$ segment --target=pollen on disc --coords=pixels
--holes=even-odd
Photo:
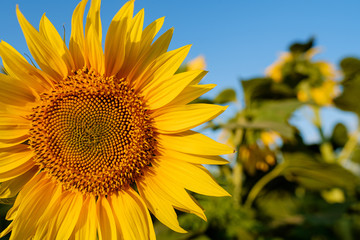
[[[151,119],[141,96],[137,95],[125,79],[117,79],[113,77],[105,78],[85,69],[76,72],[61,83],[57,84],[53,91],[49,93],[44,93],[41,97],[41,104],[34,109],[34,113],[30,116],[32,120],[32,127],[30,131],[30,146],[34,149],[36,161],[44,172],[45,171],[60,182],[67,189],[74,189],[86,193],[91,193],[97,196],[110,194],[128,187],[141,175],[144,169],[150,165],[155,155],[156,147],[156,142]]]

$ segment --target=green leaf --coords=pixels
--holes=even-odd
[[[198,98],[194,100],[190,103],[201,103],[214,104],[214,103],[211,99],[205,98]]]
[[[356,113],[360,116],[360,103],[359,105],[360,99],[360,93],[359,95],[360,89],[360,75],[356,75],[355,77],[344,82],[343,83],[343,91],[341,95],[335,99],[334,100],[335,105],[339,108],[346,111],[351,111]]]
[[[244,93],[245,104],[248,106],[251,104],[252,100],[260,98],[260,99],[268,94],[271,87],[272,81],[270,78],[255,78],[253,79],[248,80],[244,81],[241,81]]]
[[[360,147],[358,147],[360,146],[356,147],[352,154],[351,158],[351,162],[352,161],[356,163],[360,163]]]
[[[309,155],[302,153],[284,153],[285,164],[287,165],[282,174],[289,179],[297,182],[305,187],[309,189],[316,190],[320,190],[332,188],[337,187],[343,188],[349,190],[355,190],[356,185],[360,183],[360,179],[352,173],[341,166],[337,164],[331,164],[322,162],[318,162],[314,160],[314,156]]]
[[[250,106],[253,103],[258,101],[269,100],[295,99],[296,99],[296,93],[295,89],[290,87],[286,84],[282,83],[275,83],[272,79],[268,78],[255,78],[247,80],[241,82],[244,92],[244,97],[246,106]]]
[[[296,100],[284,100],[280,101],[264,101],[260,103],[258,107],[253,112],[254,119],[253,122],[255,123],[268,122],[269,128],[278,132],[283,136],[289,139],[293,138],[294,128],[288,124],[288,120],[294,111],[302,105],[302,103]]]
[[[232,89],[228,88],[230,89],[226,89],[221,92],[215,97],[214,102],[215,103],[219,104],[223,104],[231,102],[236,101],[236,92]]]
[[[236,118],[232,119],[226,124],[222,125],[223,128],[231,130],[234,130],[238,128],[250,129],[261,130],[267,130],[271,129],[277,132],[284,137],[288,139],[292,139],[294,135],[296,129],[292,126],[288,124],[288,120],[293,112],[303,104],[296,100],[285,100],[277,101],[271,100],[273,101],[267,101],[257,102],[257,104],[253,104],[253,107],[237,115]]]
[[[294,218],[296,215],[296,211],[297,205],[296,198],[291,194],[285,191],[270,191],[263,194],[258,198],[256,202],[261,211],[265,215],[270,216],[273,221],[273,224],[287,224],[287,221]]]
[[[359,106],[360,98],[359,94],[360,90],[360,59],[348,57],[350,58],[345,58],[341,61],[340,65],[344,74],[344,78],[342,82],[343,87],[343,91],[341,95],[334,100],[335,105],[339,108],[346,111],[351,111],[356,113],[360,116],[360,104]]]
[[[332,135],[330,139],[330,140],[332,144],[335,149],[341,147],[341,149],[345,145],[349,138],[347,129],[344,124],[340,123],[338,123],[334,128]]]
[[[304,104],[296,100],[283,100],[281,101],[264,101],[260,103],[259,103],[258,107],[254,110],[256,120],[264,120],[271,121],[281,123],[286,123],[288,119],[294,111],[298,108]]]
[[[284,125],[283,123],[279,123],[270,121],[260,121],[256,120],[252,121],[248,121],[242,120],[244,121],[239,121],[235,123],[229,123],[221,126],[224,128],[233,130],[237,128],[241,128],[259,130],[266,130],[270,129],[275,131],[277,132],[284,137],[288,139],[292,139],[293,138],[294,128],[288,124]]]
[[[356,74],[360,73],[360,60],[356,58],[352,57],[348,57],[341,60],[343,61],[340,62],[340,66],[345,76],[345,79],[351,78]]]
[[[289,48],[290,51],[294,53],[304,53],[313,47],[315,39],[312,36],[308,41],[304,43],[298,42],[293,43]]]

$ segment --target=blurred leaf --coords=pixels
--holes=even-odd
[[[270,217],[272,221],[270,225],[277,226],[287,224],[298,224],[303,221],[302,217],[297,214],[298,203],[293,195],[287,192],[283,191],[272,191],[267,193],[266,193],[257,199],[257,205],[260,209],[262,213]]]
[[[261,102],[256,110],[253,111],[254,117],[253,123],[266,122],[268,123],[268,128],[278,132],[283,136],[289,139],[293,138],[293,130],[295,129],[288,124],[288,120],[293,112],[303,104],[296,100],[283,100],[281,101],[267,101]]]
[[[356,185],[360,183],[360,179],[349,171],[337,164],[332,164],[321,162],[314,161],[314,156],[309,155],[301,153],[284,153],[284,158],[286,161],[287,166],[283,172],[284,176],[291,180],[295,181],[309,189],[318,190],[326,189],[334,187],[338,187],[346,189],[350,191],[355,189]]]
[[[241,81],[242,86],[244,91],[244,95],[245,103],[248,107],[250,105],[253,99],[256,99],[267,94],[268,94],[270,88],[273,81],[269,78],[255,78],[253,79],[248,80],[244,81]]]
[[[248,107],[255,101],[270,100],[279,100],[293,98],[291,99],[296,99],[296,94],[295,89],[290,87],[286,84],[273,82],[271,78],[255,78],[247,80],[241,82],[244,92],[244,96],[245,102]]]
[[[281,101],[263,101],[253,105],[253,107],[245,113],[239,114],[235,119],[231,119],[227,124],[221,126],[226,129],[234,130],[238,128],[244,128],[260,130],[266,130],[270,129],[275,131],[284,137],[288,139],[292,139],[294,135],[295,128],[288,124],[288,120],[293,112],[303,104],[296,100],[283,100]]]
[[[352,154],[351,158],[351,162],[352,161],[356,163],[360,163],[360,147],[358,147],[360,146],[356,147]]]
[[[217,104],[224,104],[230,102],[236,101],[236,94],[235,90],[231,89],[225,89],[217,95],[213,101]]]
[[[194,100],[190,103],[201,103],[214,104],[214,103],[211,99],[205,98],[198,98]]]
[[[293,112],[298,108],[304,104],[296,100],[283,100],[281,101],[264,101],[260,103],[259,104],[255,111],[255,118],[258,120],[264,120],[282,123],[287,123],[287,121]]]
[[[313,47],[315,39],[312,36],[308,41],[304,43],[296,42],[292,44],[289,48],[289,50],[293,53],[304,53]]]
[[[354,77],[355,74],[360,73],[360,60],[356,58],[352,57],[348,57],[341,60],[343,61],[340,62],[340,66],[345,76],[345,80]]]
[[[305,224],[309,225],[313,230],[326,227],[333,226],[338,223],[341,217],[347,210],[349,206],[349,203],[344,203],[328,204],[324,199],[317,197],[319,195],[309,192],[303,197],[302,207],[301,205],[300,212],[305,216]]]
[[[351,111],[356,113],[360,116],[360,103],[359,105],[360,99],[360,75],[357,75],[357,76],[345,82],[343,82],[343,86],[344,88],[342,94],[338,97],[334,99],[334,102],[337,107],[343,110],[347,111]]]
[[[262,130],[266,130],[270,129],[278,132],[278,133],[286,138],[290,139],[294,136],[293,135],[294,130],[292,126],[288,125],[283,125],[285,124],[269,121],[259,121],[255,119],[254,121],[240,121],[236,123],[231,123],[223,125],[224,128],[231,129],[242,128],[249,129]]]
[[[285,84],[281,83],[273,83],[270,90],[272,95],[270,99],[283,99],[292,98],[296,99],[296,93],[293,88],[292,88]]]
[[[182,64],[176,72],[176,74],[184,72],[187,70],[186,64],[183,64],[183,66]]]
[[[349,138],[347,129],[344,124],[340,123],[338,123],[334,128],[332,135],[330,139],[330,140],[333,145],[333,146],[335,149],[341,147],[341,149],[345,145]]]

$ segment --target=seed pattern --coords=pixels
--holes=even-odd
[[[60,83],[56,85],[53,92],[41,94],[41,104],[34,109],[34,113],[30,117],[32,121],[32,127],[30,131],[30,145],[35,151],[37,164],[50,175],[62,183],[65,189],[71,189],[93,194],[97,196],[108,195],[130,186],[137,178],[141,176],[144,169],[150,166],[155,156],[156,148],[156,138],[151,119],[141,96],[135,93],[126,80],[113,77],[103,77],[84,69],[76,72]]]

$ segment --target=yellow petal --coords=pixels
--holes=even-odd
[[[145,28],[142,34],[141,45],[141,52],[146,51],[150,46],[153,41],[154,38],[161,28],[164,22],[165,17],[163,17],[154,21],[149,25]]]
[[[7,104],[19,106],[24,106],[29,102],[33,102],[35,101],[35,97],[33,93],[30,89],[19,80],[10,76],[4,74],[0,74],[0,102]]]
[[[191,46],[187,45],[178,49],[164,53],[159,57],[154,60],[144,71],[144,72],[138,79],[134,80],[136,90],[137,89],[141,89],[154,80],[161,81],[161,78],[166,79],[170,78],[178,69],[181,64],[187,55],[189,51]]]
[[[225,111],[227,107],[217,105],[209,104],[189,104],[191,105],[178,106],[159,110],[154,113],[155,126],[160,133],[175,133],[191,129],[204,123],[216,117],[224,111]]]
[[[27,120],[19,116],[6,114],[1,114],[0,112],[0,134],[3,140],[4,139],[12,139],[20,137],[28,134],[29,130],[31,127],[31,123]]]
[[[24,135],[17,138],[13,138],[7,139],[0,138],[0,148],[4,148],[11,147],[15,146],[26,141],[29,137],[28,135]]]
[[[116,14],[112,20],[116,22],[121,20],[122,18],[127,19],[128,19],[130,25],[130,23],[133,15],[134,7],[134,1],[136,0],[131,0],[129,1],[123,5],[123,6]]]
[[[23,102],[23,105],[21,106],[16,106],[11,104],[7,104],[0,101],[0,113],[3,114],[13,115],[24,116],[22,117],[27,116],[33,113],[33,108],[36,107],[36,102]],[[1,139],[1,134],[0,137]]]
[[[21,162],[19,163],[23,162],[23,164],[20,164],[16,167],[12,168],[15,164],[11,165],[11,167],[7,166],[6,165],[6,170],[2,170],[2,172],[0,172],[0,181],[2,182],[10,180],[18,176],[23,174],[28,171],[33,167],[34,167],[35,163],[31,158],[29,159],[25,158],[25,160],[23,159],[17,161],[16,163]],[[22,154],[20,155],[24,155],[26,154]]]
[[[79,217],[78,221],[75,227],[72,238],[70,239],[83,240],[81,239],[92,240],[97,240],[96,227],[97,218],[96,213],[96,205],[94,197],[92,195],[88,195],[84,201]]]
[[[57,186],[52,182],[45,181],[41,181],[34,187],[33,191],[29,192],[23,199],[19,207],[18,211],[14,220],[13,219],[14,224],[12,234],[12,239],[28,239],[33,236],[38,228],[37,224],[47,207],[51,204],[53,198],[58,199],[59,193]],[[32,221],[29,221],[29,216],[31,216]]]
[[[188,162],[190,163],[201,164],[207,164],[212,165],[210,164],[221,165],[228,164],[229,162],[221,157],[219,156],[212,156],[196,155],[179,152],[173,150],[167,149],[160,149],[161,155],[162,155],[166,158],[168,156],[175,159]]]
[[[101,44],[98,39],[94,28],[90,26],[90,27],[86,35],[86,40],[85,45],[87,60],[88,67],[95,71],[99,74],[104,74],[104,56]]]
[[[1,157],[0,164],[1,173],[10,171],[19,167],[29,161],[33,161],[32,158],[34,156],[34,152],[29,149],[28,151],[16,153],[8,154],[1,153],[0,156]]]
[[[125,46],[127,34],[128,26],[129,28],[129,23],[132,17],[134,6],[134,1],[129,1],[122,7],[114,17],[109,27],[106,38],[105,45],[105,59],[106,75],[111,76],[117,74],[121,68],[123,64],[125,57]]]
[[[85,54],[87,61],[87,65],[100,74],[104,74],[104,69],[105,71],[104,65],[105,63],[103,51],[101,43],[102,41],[102,29],[100,15],[100,8],[101,0],[92,0],[89,11],[87,16],[85,30]]]
[[[31,192],[35,190],[39,185],[39,184],[43,184],[43,185],[49,182],[49,179],[45,177],[46,173],[42,172],[38,172],[38,174],[34,175],[34,177],[28,181],[21,191],[19,193],[12,208],[7,212],[6,219],[9,220],[13,220],[16,216],[18,210],[25,197]]]
[[[83,19],[85,8],[87,1],[88,0],[82,0],[77,6],[74,11],[71,24],[72,25],[72,29],[71,34],[69,45],[69,49],[73,58],[76,70],[77,69],[81,69],[85,64],[85,60],[84,62],[85,57],[84,50],[85,49],[84,44],[84,38]]]
[[[153,166],[152,173],[148,174],[143,178],[145,183],[143,187],[147,187],[152,189],[152,191],[157,193],[159,197],[166,200],[177,209],[181,209],[183,211],[195,214],[206,221],[206,217],[203,211],[199,206],[189,195],[185,190],[182,185],[178,185],[170,179],[165,176],[157,170],[157,166]]]
[[[102,28],[100,14],[100,10],[101,0],[92,0],[91,3],[90,7],[86,20],[85,32],[85,36],[89,29],[92,28],[94,30],[99,42],[101,43],[102,39]]]
[[[6,156],[11,155],[15,153],[20,153],[27,152],[31,151],[29,147],[29,145],[25,144],[19,144],[17,145],[5,148],[1,148],[0,151],[0,156]]]
[[[68,72],[66,64],[64,62],[58,54],[49,44],[39,32],[28,22],[20,11],[17,5],[17,14],[18,20],[22,29],[30,51],[32,55],[36,61],[43,71],[47,73],[55,79],[61,79],[67,76]]]
[[[136,15],[132,20],[129,27],[128,37],[127,39],[125,51],[125,60],[126,64],[124,64],[122,69],[120,70],[123,74],[127,75],[131,70],[134,66],[137,61],[139,55],[141,43],[141,39],[143,26],[144,16],[144,11],[142,8]]]
[[[3,139],[10,139],[19,138],[23,136],[27,136],[29,131],[29,128],[14,128],[16,127],[9,129],[0,129],[0,137]]]
[[[52,88],[53,86],[51,78],[45,72],[41,71],[33,66],[27,62],[23,56],[19,53],[10,45],[3,41],[0,44],[0,55],[3,60],[3,64],[10,76],[12,76],[23,82],[26,85],[34,89],[37,93],[41,93],[48,89]]]
[[[126,75],[120,75],[117,77],[126,77],[131,81],[133,81],[139,77],[149,65],[155,59],[166,52],[169,46],[173,33],[174,29],[172,28],[171,28],[159,37],[147,50],[142,52],[138,60],[135,65],[132,69],[130,73],[125,76]]]
[[[180,73],[175,75],[169,79],[160,79],[164,81],[153,81],[148,84],[142,91],[144,98],[148,105],[150,109],[156,109],[161,107],[165,105],[174,99],[178,95],[179,95],[182,90],[192,82],[194,78],[198,78],[200,75],[205,76],[207,72],[203,71],[191,71],[187,72]]]
[[[187,231],[180,227],[177,217],[176,213],[171,203],[165,198],[164,198],[149,185],[146,176],[143,180],[137,181],[137,185],[138,189],[148,208],[157,219],[165,225],[177,232],[182,233],[186,233]]]
[[[235,152],[232,148],[226,145],[219,143],[204,135],[190,130],[182,133],[167,135],[169,134],[159,134],[158,139],[159,144],[162,148],[191,154],[206,155],[206,156],[211,155],[216,155],[229,154]]]
[[[116,239],[117,239],[117,232],[116,225],[113,212],[106,197],[102,196],[101,195],[97,201],[97,203],[96,207],[98,226],[98,234],[99,240]],[[120,214],[117,211],[116,214]]]
[[[28,136],[29,130],[30,129],[26,126],[22,125],[13,125],[9,127],[8,127],[5,129],[1,129],[1,126],[0,128],[0,132],[1,140],[8,140],[21,138],[27,136]]]
[[[194,164],[188,163],[184,161],[180,161],[173,158],[167,156],[167,158],[161,157],[158,164],[156,164],[157,170],[164,178],[174,182],[178,185],[183,187],[189,190],[200,194],[212,196],[230,196],[224,189],[219,186],[208,171],[203,166]]]
[[[215,84],[209,84],[205,85],[190,85],[185,88],[177,97],[166,106],[167,107],[178,105],[184,105],[191,102],[212,89],[217,85]]]
[[[39,28],[40,32],[48,42],[63,60],[66,65],[68,69],[68,72],[72,72],[70,71],[75,70],[74,63],[69,50],[68,49],[64,41],[59,34],[56,29],[50,21],[46,16],[45,14],[44,14],[40,22],[40,26]]]
[[[34,167],[22,175],[8,181],[1,183],[0,188],[0,198],[11,198],[15,196],[24,186],[38,171],[38,167]]]
[[[155,239],[155,235],[151,218],[145,204],[135,191],[130,188],[125,191],[121,191],[117,194],[114,194],[110,196],[111,205],[116,215],[118,226],[121,230],[121,234],[124,239],[135,239],[140,240]]]
[[[6,235],[11,231],[12,231],[13,227],[13,222],[12,222],[6,227],[7,228],[3,230],[0,234],[0,238],[4,237]]]
[[[9,128],[5,126],[9,126],[16,125],[22,126],[24,125],[29,126],[29,125],[31,122],[23,117],[15,115],[4,114],[0,113],[0,129],[2,129]]]
[[[69,239],[70,236],[74,229],[79,217],[83,201],[82,199],[83,197],[81,193],[74,193],[66,191],[62,193],[62,194],[51,207],[51,210],[45,213],[39,221],[39,225],[47,225],[45,234],[47,239]],[[44,239],[43,237],[38,239]]]

